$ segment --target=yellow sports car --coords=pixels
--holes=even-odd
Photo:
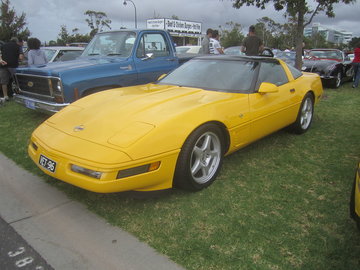
[[[360,162],[359,162],[355,173],[355,177],[352,191],[351,195],[350,204],[350,213],[352,218],[356,221],[358,229],[360,230]]]
[[[323,90],[320,77],[313,73],[303,73],[277,59],[262,57],[228,56],[203,56],[187,62],[155,83],[130,87],[113,89],[97,93],[80,99],[54,115],[42,124],[33,132],[28,149],[31,158],[43,172],[56,178],[87,190],[104,193],[132,190],[147,191],[166,189],[175,186],[192,190],[200,190],[210,185],[215,179],[222,165],[223,157],[271,133],[288,126],[296,133],[302,133],[308,130],[312,122],[314,107],[321,97]]]

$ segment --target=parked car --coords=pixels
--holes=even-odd
[[[215,179],[221,167],[223,157],[271,133],[288,126],[294,132],[300,134],[305,132],[309,129],[313,119],[314,106],[321,98],[323,91],[320,78],[317,74],[301,72],[278,59],[265,57],[245,57],[221,55],[199,57],[189,61],[155,83],[137,86],[111,89],[85,97],[71,104],[48,119],[33,132],[28,149],[30,157],[43,172],[53,177],[87,190],[104,193],[130,190],[147,191],[166,189],[175,186],[191,190],[200,190],[210,185]]]
[[[40,67],[18,68],[16,74],[20,94],[15,96],[15,101],[31,109],[49,113],[55,113],[74,101],[85,96],[101,91],[114,88],[143,84],[155,81],[161,75],[174,69],[194,56],[189,56],[180,57],[176,55],[174,45],[170,34],[164,30],[152,29],[138,30],[122,30],[97,33],[86,47],[80,57],[71,61],[53,63]]]
[[[43,47],[41,48],[45,53],[47,59],[49,63],[53,62],[64,61],[74,60],[75,59],[81,55],[84,49],[83,47],[79,47],[61,46],[55,46],[53,47]]]
[[[353,186],[351,194],[350,205],[350,214],[351,216],[355,221],[359,230],[360,230],[360,161],[357,166],[357,168],[355,174]]]
[[[195,46],[177,46],[176,48],[176,52],[179,54],[189,53],[192,54],[199,54],[199,52],[201,48],[201,46],[197,46],[193,45]]]
[[[351,63],[350,57],[345,55],[345,53],[340,50],[336,49],[311,49],[307,54],[303,61],[302,71],[313,72],[319,74],[324,84],[332,88],[337,88],[344,82],[349,81],[353,79],[354,73],[353,67]]]
[[[229,55],[236,55],[245,56],[245,53],[241,52],[241,46],[231,46],[233,47],[229,47],[225,49],[224,50],[224,54]],[[269,48],[264,48],[264,49],[260,55],[261,56],[274,57],[274,55],[271,49]]]
[[[282,60],[288,64],[292,66],[295,66],[296,58],[296,52],[294,51],[277,51],[274,56],[274,57],[278,58]]]
[[[241,52],[241,46],[233,46],[231,47],[225,48],[224,50],[224,54],[229,55],[245,55],[245,53]]]

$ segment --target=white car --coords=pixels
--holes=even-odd
[[[40,48],[45,52],[46,57],[48,61],[49,62],[66,61],[73,60],[81,55],[84,49],[83,47],[67,46],[52,46],[50,47],[44,47]]]
[[[176,52],[179,54],[189,53],[194,54],[198,54],[201,48],[201,46],[177,46],[176,48]]]

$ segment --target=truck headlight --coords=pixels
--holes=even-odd
[[[62,84],[60,80],[56,78],[52,78],[54,79],[51,79],[51,88],[53,92],[54,95],[62,95]]]

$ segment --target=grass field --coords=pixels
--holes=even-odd
[[[360,159],[360,89],[354,90],[347,84],[336,90],[325,89],[325,97],[315,109],[315,116],[311,129],[303,135],[294,135],[281,130],[225,158],[221,173],[213,185],[202,191],[194,193],[177,190],[173,190],[160,193],[140,194],[136,193],[98,194],[85,191],[48,177],[41,173],[27,156],[27,144],[32,130],[40,123],[45,120],[47,116],[24,108],[12,102],[0,108],[0,151],[26,169],[44,178],[46,182],[59,188],[70,197],[83,203],[92,211],[103,217],[109,222],[133,234],[187,269],[248,269],[324,269],[345,270],[360,269],[360,233],[350,218],[348,209],[351,186],[353,180],[356,164]]]

